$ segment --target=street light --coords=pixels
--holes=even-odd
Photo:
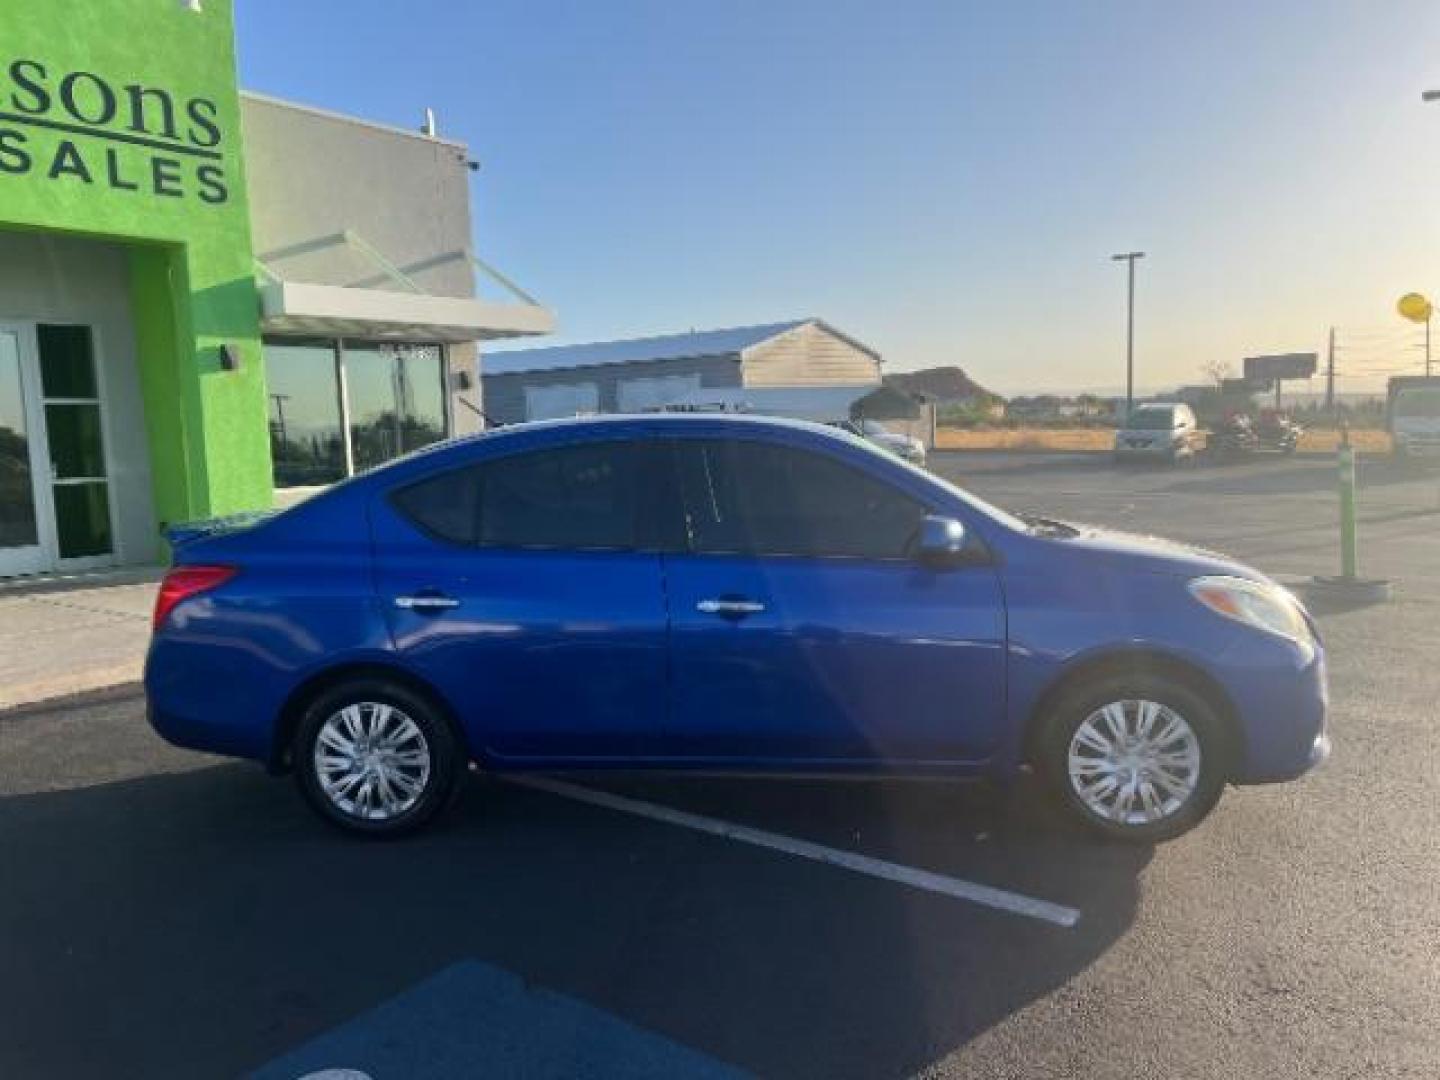
[[[1127,263],[1127,325],[1126,362],[1127,382],[1125,418],[1127,422],[1133,409],[1134,387],[1134,299],[1135,261],[1146,256],[1141,250],[1111,255],[1112,261],[1123,261]]]

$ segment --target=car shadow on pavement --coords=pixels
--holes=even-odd
[[[1004,802],[977,788],[936,784],[612,781],[607,786],[648,799],[1071,905],[1083,913],[1076,928],[1065,928],[502,782],[471,783],[438,827],[402,842],[372,843],[341,836],[310,816],[292,792],[249,765],[226,764],[85,788],[0,798],[0,845],[8,871],[0,897],[0,951],[9,977],[0,982],[0,1075],[231,1075],[257,1068],[460,962],[479,960],[740,1069],[767,1076],[903,1076],[943,1058],[1003,1018],[1063,985],[1104,953],[1131,925],[1149,849],[1099,844],[1040,811],[1026,787]]]

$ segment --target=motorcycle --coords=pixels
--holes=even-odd
[[[1259,443],[1258,449],[1288,455],[1295,453],[1300,437],[1303,433],[1302,427],[1283,414],[1272,410],[1267,410],[1261,413],[1259,423],[1255,425],[1254,431]]]
[[[1249,417],[1243,414],[1235,414],[1226,418],[1208,437],[1205,448],[1207,458],[1217,463],[1240,460],[1251,456],[1260,451],[1260,440]]]

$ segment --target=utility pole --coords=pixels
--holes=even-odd
[[[1335,329],[1332,325],[1329,331],[1326,376],[1325,411],[1333,416],[1335,408]]]
[[[1127,263],[1127,325],[1126,348],[1126,421],[1133,410],[1134,400],[1134,309],[1135,261],[1146,256],[1141,250],[1111,255],[1113,261],[1123,261]]]
[[[274,403],[277,416],[278,441],[283,448],[288,441],[284,409],[285,402],[290,399],[290,395],[281,393],[270,393],[270,397]]]

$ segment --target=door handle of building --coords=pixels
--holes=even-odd
[[[696,611],[706,614],[715,614],[727,617],[741,617],[765,612],[765,605],[759,602],[745,599],[716,598],[700,600],[696,605]]]
[[[459,606],[460,601],[452,597],[435,594],[419,594],[417,595],[399,596],[394,599],[394,605],[398,608],[425,613],[452,609]]]

